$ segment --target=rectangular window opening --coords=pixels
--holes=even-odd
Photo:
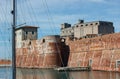
[[[116,60],[116,68],[120,68],[120,60]]]
[[[34,34],[34,31],[32,31],[32,34]]]
[[[89,59],[89,65],[91,68],[93,61],[92,63],[92,59]]]
[[[28,32],[25,33],[28,34]]]

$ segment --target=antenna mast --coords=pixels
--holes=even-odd
[[[16,43],[15,39],[15,35],[16,21],[16,0],[13,0],[13,10],[11,12],[13,16],[13,20],[12,29],[12,79],[16,79],[16,48],[15,43],[16,45],[15,41]]]

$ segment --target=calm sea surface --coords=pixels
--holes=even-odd
[[[22,69],[18,68],[17,71],[17,79],[120,79],[120,73],[112,72],[94,71],[82,71],[66,72],[60,72],[50,69]],[[11,72],[11,68],[0,68],[0,79],[12,79]]]

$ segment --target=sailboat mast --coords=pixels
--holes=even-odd
[[[15,39],[15,35],[16,21],[16,0],[13,0],[13,11],[12,9],[13,19],[12,32],[12,79],[16,79],[16,44],[15,41],[16,43]]]

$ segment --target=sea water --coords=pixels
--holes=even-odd
[[[59,72],[55,70],[51,69],[31,69],[21,68],[17,68],[17,79],[120,79],[120,73],[116,72],[112,72],[98,71],[72,71],[68,72],[64,71],[65,72]],[[10,68],[0,68],[0,79],[12,79],[12,69]]]
[[[12,69],[9,67],[0,67],[0,79],[12,79]]]

